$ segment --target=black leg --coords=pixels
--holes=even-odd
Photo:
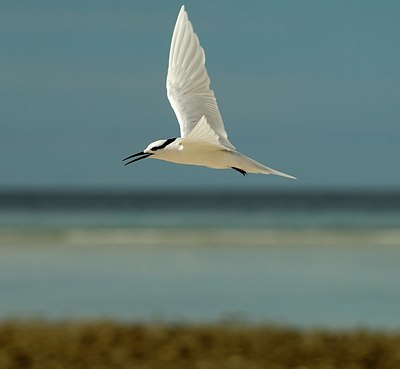
[[[235,167],[230,167],[233,169],[237,171],[243,175],[244,177],[247,173],[247,172],[239,168]]]

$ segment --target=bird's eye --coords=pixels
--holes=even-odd
[[[158,147],[155,147],[151,148],[151,151],[157,151],[158,149]]]

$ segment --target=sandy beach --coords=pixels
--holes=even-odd
[[[255,327],[226,324],[196,326],[153,324],[149,325],[116,323],[109,321],[74,322],[16,321],[0,322],[0,369],[20,369],[24,368],[41,369],[86,369],[127,368],[166,369],[195,368],[210,369],[271,368],[275,369],[294,368],[331,368],[350,369],[365,368],[394,369],[400,367],[400,333],[362,330],[344,331],[302,330],[266,326]]]

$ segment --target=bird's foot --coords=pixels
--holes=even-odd
[[[247,172],[239,168],[235,167],[230,167],[233,169],[237,171],[243,175],[244,177],[247,173]]]

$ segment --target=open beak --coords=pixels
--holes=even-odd
[[[124,163],[124,167],[125,166],[134,162],[138,161],[142,159],[144,159],[152,155],[151,153],[144,153],[143,151],[138,153],[137,153],[127,157],[122,160],[123,161],[136,157],[138,157],[138,158],[135,159],[128,162]],[[141,156],[139,157],[137,156]]]

